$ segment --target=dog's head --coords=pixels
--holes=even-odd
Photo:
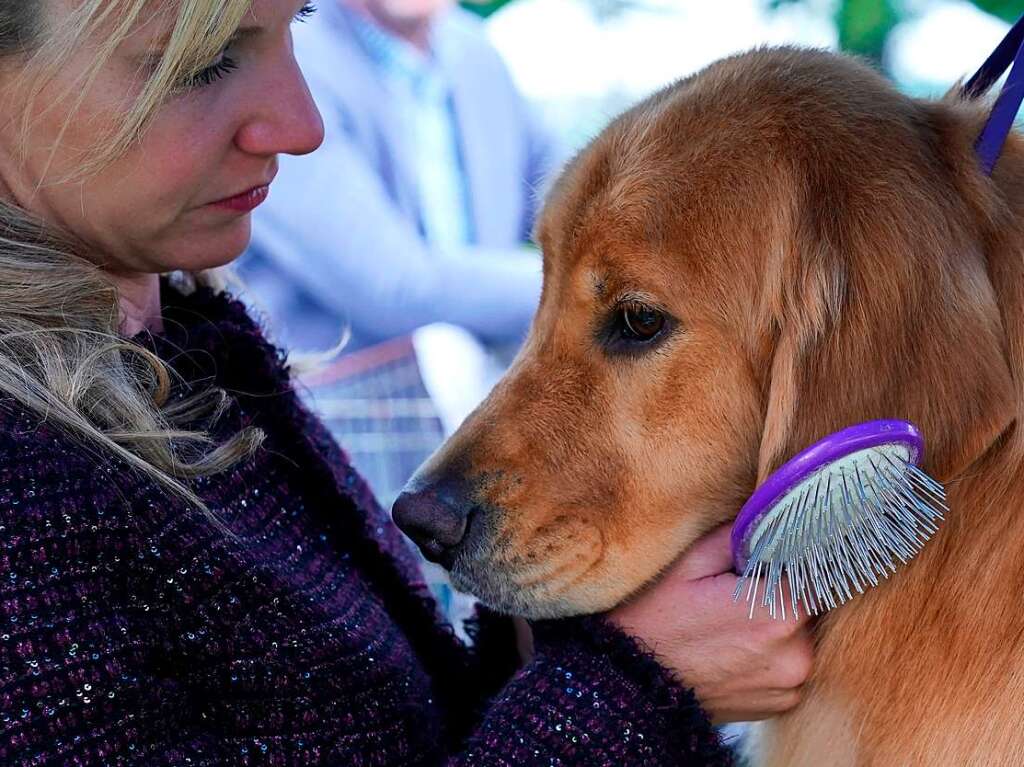
[[[987,272],[985,246],[999,204],[973,158],[972,141],[980,124],[976,107],[952,101],[928,104],[902,96],[872,70],[852,60],[815,51],[762,50],[723,61],[657,94],[617,119],[569,165],[549,195],[535,234],[544,254],[544,290],[530,335],[507,375],[446,445],[422,468],[395,506],[395,520],[429,555],[449,566],[455,583],[495,607],[537,618],[608,609],[642,587],[707,530],[733,518],[756,482],[794,452],[830,431],[871,418],[907,418],[919,424],[929,444],[929,469],[944,478],[964,468],[1005,429],[1015,408],[997,295]]]

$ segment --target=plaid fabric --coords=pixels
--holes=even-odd
[[[302,378],[310,402],[349,455],[353,464],[369,482],[382,506],[389,508],[405,484],[422,462],[440,446],[444,439],[443,427],[423,382],[412,343],[407,336],[346,355],[317,373]]]
[[[444,442],[444,429],[424,384],[411,337],[403,337],[345,355],[327,367],[301,379],[308,403],[316,410],[335,438],[348,453],[351,463],[367,480],[381,506],[388,510],[416,469]],[[461,637],[466,638],[464,623],[472,615],[476,603],[474,599],[453,589],[445,571],[424,559],[413,545],[425,579],[440,607]]]

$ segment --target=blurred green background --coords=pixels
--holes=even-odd
[[[895,0],[838,0],[834,13],[840,48],[880,62],[888,35],[899,22],[916,12],[915,3]],[[982,10],[1008,22],[1014,22],[1024,11],[1024,0],[972,0],[973,4]],[[644,6],[643,0],[589,0],[596,14],[602,18],[608,18],[625,9]],[[463,6],[485,18],[505,6],[514,3],[518,0],[462,0]],[[804,3],[808,0],[765,0],[768,7],[773,8]],[[684,2],[697,0],[679,0]]]
[[[460,0],[466,8],[486,19],[486,28],[520,88],[542,118],[569,148],[581,146],[616,114],[663,85],[696,72],[717,59],[763,45],[791,45],[845,51],[868,59],[901,90],[914,97],[937,98],[978,68],[1024,9],[1024,0]]]

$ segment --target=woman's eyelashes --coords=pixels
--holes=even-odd
[[[232,71],[238,68],[239,64],[235,59],[227,54],[235,40],[228,43],[220,54],[220,58],[214,63],[189,77],[182,85],[187,89],[193,89],[207,86],[222,78]],[[316,6],[312,3],[306,2],[295,15],[294,20],[301,22],[311,17],[316,11]]]
[[[239,67],[236,61],[228,55],[225,49],[218,61],[195,74],[191,76],[185,84],[187,88],[195,88],[207,86]]]

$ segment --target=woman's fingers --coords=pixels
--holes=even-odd
[[[803,696],[803,689],[764,690],[740,700],[735,700],[723,705],[711,707],[713,724],[718,725],[734,722],[744,722],[759,721],[783,714],[799,704]]]
[[[669,577],[678,577],[688,580],[696,580],[729,572],[733,570],[733,560],[730,541],[731,525],[723,525],[695,542],[685,554],[671,567]]]
[[[732,598],[742,580],[731,572],[730,528],[723,526],[695,544],[663,577],[629,602],[613,610],[608,616],[625,630],[640,639],[695,692],[709,714],[718,722],[759,719],[782,713],[798,703],[802,686],[811,674],[813,662],[812,644],[805,614],[795,618],[788,608],[786,621],[771,617],[759,603],[760,593],[751,618],[749,602]],[[790,599],[788,580],[782,579],[783,597]]]
[[[762,605],[763,584],[758,584],[756,596],[752,592],[753,585],[749,579],[741,582],[741,578],[730,572],[717,575],[703,580],[695,586],[707,592],[708,599],[718,601],[727,600],[733,604],[737,618],[741,617],[756,626],[766,625],[776,627],[784,633],[794,626],[804,626],[811,618],[802,604],[795,614],[792,609],[792,600],[788,577],[783,576],[781,584],[783,597],[785,601],[785,620],[780,610],[775,618],[770,615],[768,608]],[[739,587],[739,599],[734,598]],[[755,604],[751,612],[752,599]]]

